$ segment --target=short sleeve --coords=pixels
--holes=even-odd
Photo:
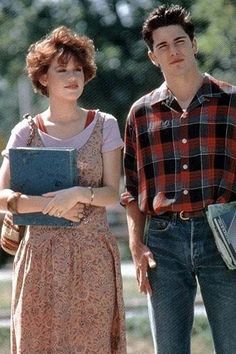
[[[20,122],[12,129],[10,137],[7,144],[5,148],[1,153],[2,156],[8,158],[9,158],[9,149],[12,148],[19,147],[23,147],[27,146],[27,143],[30,132],[30,129],[28,123],[26,119],[25,119]]]
[[[107,114],[105,114],[103,129],[103,141],[102,152],[106,152],[114,150],[118,148],[122,148],[123,146],[123,141],[121,138],[119,127],[116,118],[111,115]]]

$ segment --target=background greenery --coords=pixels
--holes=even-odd
[[[142,0],[1,0],[0,7],[0,147],[4,145],[12,127],[27,108],[34,114],[48,103],[38,95],[32,95],[30,103],[29,97],[31,90],[26,89],[24,83],[25,76],[24,71],[26,53],[30,44],[39,39],[54,28],[60,25],[65,25],[82,34],[86,34],[94,40],[96,46],[98,70],[97,76],[86,88],[80,103],[86,107],[97,108],[111,113],[116,116],[123,132],[125,119],[131,103],[145,93],[158,86],[162,80],[160,73],[147,58],[147,51],[144,43],[141,38],[141,30],[143,21],[152,8],[166,1]],[[236,9],[236,0],[172,0],[172,3],[184,5],[191,13],[196,24],[197,36],[199,40],[199,61],[201,69],[223,79],[236,83],[236,33],[235,29]]]

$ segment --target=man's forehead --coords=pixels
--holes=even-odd
[[[153,33],[153,39],[156,41],[167,39],[171,39],[181,37],[187,37],[187,34],[180,25],[167,25],[169,26],[164,26],[154,30]]]

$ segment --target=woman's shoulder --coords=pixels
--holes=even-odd
[[[99,111],[97,112],[98,116],[98,119],[103,119],[103,144],[102,151],[105,152],[110,151],[123,146],[123,142],[120,135],[120,132],[117,119],[111,114],[104,112]]]
[[[12,133],[16,135],[23,135],[28,133],[30,129],[29,124],[27,118],[24,118],[14,126],[12,130]]]
[[[105,125],[113,124],[117,123],[117,120],[112,114],[108,113],[98,110],[95,112],[97,113],[97,117],[98,119],[102,119],[103,120]]]

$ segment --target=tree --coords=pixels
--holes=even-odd
[[[213,2],[209,0],[199,0],[192,6],[192,12],[194,15],[194,19],[198,24],[197,28],[200,33],[198,39],[200,54],[200,61],[202,70],[210,73],[218,78],[236,84],[236,35],[235,27],[236,9],[236,4],[234,0],[214,0]]]
[[[0,111],[0,128],[6,131],[8,127],[12,127],[19,118],[17,102],[17,92],[16,79],[24,74],[25,55],[30,44],[37,40],[57,26],[65,24],[81,34],[85,34],[94,39],[97,50],[97,58],[98,70],[97,77],[86,88],[81,102],[88,107],[98,107],[115,115],[123,128],[125,118],[131,103],[145,92],[149,91],[158,85],[162,79],[160,74],[147,58],[147,49],[141,38],[141,31],[143,19],[149,11],[157,5],[157,1],[151,0],[127,1],[123,0],[61,0],[53,1],[23,0],[9,1],[3,0],[0,6],[0,50],[2,54],[0,69],[2,87],[0,106],[5,108]],[[42,101],[35,95],[33,113],[42,107]],[[183,1],[187,7],[191,5],[191,1]],[[147,71],[151,79],[146,80]],[[14,100],[10,100],[13,95]]]

